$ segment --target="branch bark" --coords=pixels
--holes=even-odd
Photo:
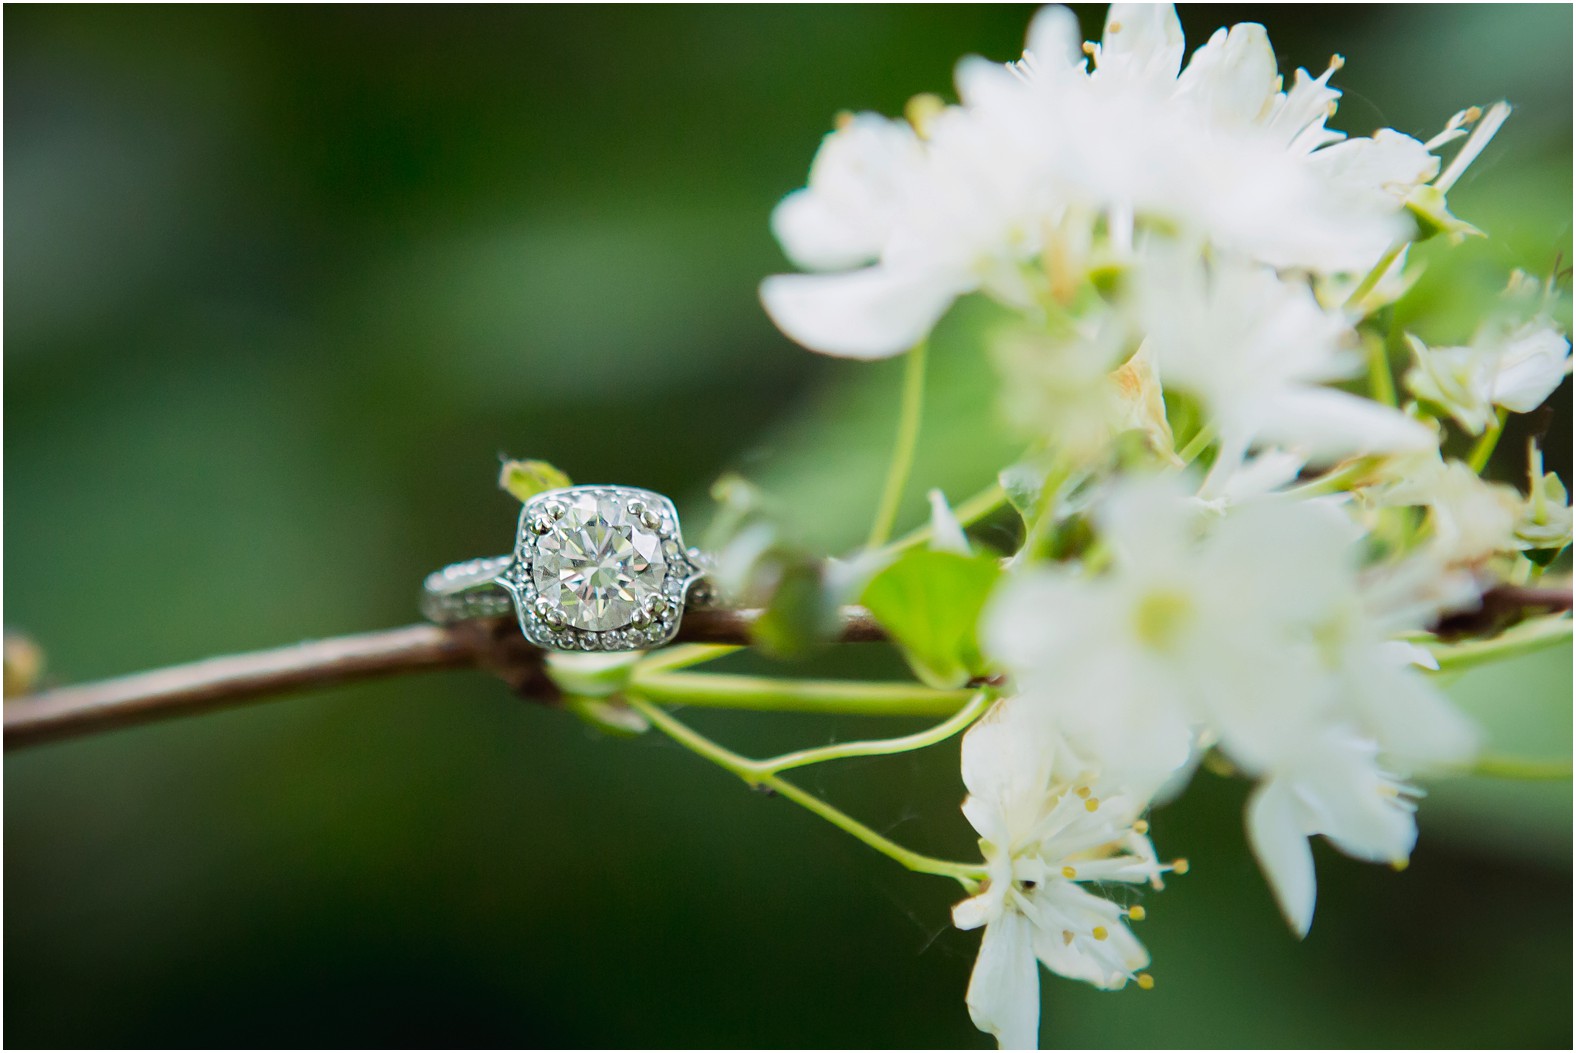
[[[498,618],[441,626],[426,624],[313,641],[269,650],[222,657],[9,699],[4,704],[4,747],[8,749],[177,716],[202,713],[246,702],[325,686],[439,669],[478,668],[498,677],[523,698],[553,702],[558,693],[543,671],[541,652],[526,642],[512,618]],[[764,613],[758,610],[695,610],[684,615],[679,641],[733,644],[748,644],[753,623]],[[837,642],[877,641],[886,638],[867,610],[845,607]]]
[[[541,652],[526,642],[512,618],[496,618],[445,626],[417,625],[315,641],[258,652],[223,657],[9,699],[4,704],[5,750],[177,716],[203,713],[254,700],[338,684],[440,669],[477,668],[500,678],[520,697],[548,703],[557,699],[557,690],[544,672]],[[1451,635],[1492,633],[1523,611],[1569,611],[1573,593],[1569,583],[1551,587],[1503,586],[1485,592],[1480,612],[1454,616],[1438,627]],[[761,610],[697,610],[684,615],[679,641],[747,645]],[[886,637],[867,610],[848,606],[841,611],[841,628],[834,643],[880,641]]]

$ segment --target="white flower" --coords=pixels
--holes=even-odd
[[[1102,313],[1057,340],[1031,326],[1015,326],[993,333],[988,342],[990,357],[1000,377],[999,404],[1007,423],[1027,439],[1038,440],[1074,464],[1088,464],[1102,457],[1119,431],[1140,428],[1158,449],[1170,451],[1171,438],[1160,390],[1148,357],[1140,354],[1123,363],[1124,349],[1128,346],[1126,328],[1120,321]]]
[[[1515,532],[1523,501],[1513,487],[1484,480],[1473,469],[1460,461],[1445,461],[1436,451],[1422,456],[1395,458],[1382,472],[1392,480],[1376,489],[1373,498],[1378,505],[1427,507],[1432,531],[1429,550],[1441,565],[1460,566],[1480,564],[1497,554],[1519,549]]]
[[[840,117],[837,129],[826,136],[814,160],[807,187],[789,194],[772,213],[772,229],[790,260],[807,270],[837,270],[869,263],[880,255],[898,218],[898,208],[910,180],[916,177],[924,159],[923,147],[910,124],[868,112]]]
[[[1137,275],[1140,318],[1163,386],[1196,395],[1219,430],[1221,445],[1215,475],[1234,473],[1250,446],[1267,442],[1290,448],[1312,463],[1327,463],[1352,454],[1431,449],[1438,443],[1432,430],[1387,406],[1322,385],[1355,374],[1362,365],[1352,346],[1355,339],[1344,316],[1323,310],[1306,284],[1284,281],[1271,268],[1222,257],[1207,264],[1189,253],[1152,256]],[[1212,494],[1219,484],[1212,479],[1205,487]]]
[[[1573,518],[1567,490],[1555,472],[1543,473],[1541,449],[1529,441],[1529,472],[1530,492],[1517,521],[1515,535],[1520,547],[1526,549],[1559,550],[1572,543]]]
[[[970,794],[962,808],[978,834],[989,875],[979,893],[954,907],[954,923],[962,929],[985,928],[966,1001],[976,1026],[996,1036],[1003,1049],[1036,1048],[1040,1005],[1037,961],[1058,974],[1108,989],[1121,988],[1130,978],[1146,986],[1153,982],[1136,971],[1148,964],[1149,955],[1125,925],[1125,919],[1142,917],[1142,910],[1123,907],[1086,889],[1085,882],[1147,883],[1159,888],[1161,874],[1172,867],[1159,864],[1138,815],[1147,802],[1117,793],[1106,796],[1102,785],[1068,783],[1055,769],[1056,748],[1014,700],[1004,700],[966,734],[962,749],[962,773]]]
[[[1430,348],[1413,335],[1407,337],[1416,362],[1404,378],[1409,390],[1420,399],[1444,408],[1468,434],[1480,434],[1495,420],[1495,406],[1523,414],[1539,407],[1571,372],[1570,341],[1547,320],[1537,319],[1504,332],[1486,325],[1471,346]]]
[[[1096,577],[1066,566],[1033,569],[1010,577],[987,610],[983,631],[987,649],[1009,672],[1025,707],[1064,738],[1073,756],[1144,797],[1186,770],[1200,743],[1214,743],[1237,767],[1262,781],[1250,823],[1253,840],[1290,922],[1303,933],[1312,917],[1313,886],[1305,839],[1317,832],[1359,859],[1404,860],[1416,835],[1404,779],[1416,770],[1458,767],[1476,749],[1475,733],[1390,642],[1393,633],[1430,624],[1439,612],[1476,598],[1471,576],[1443,574],[1434,560],[1363,573],[1358,566],[1358,531],[1342,509],[1329,503],[1266,499],[1232,507],[1224,517],[1207,515],[1173,483],[1155,481],[1115,486],[1096,508],[1095,522],[1110,565]]]
[[[1376,766],[1377,745],[1345,729],[1298,729],[1314,735],[1301,741],[1289,761],[1259,785],[1250,799],[1246,818],[1250,844],[1290,925],[1298,935],[1305,935],[1311,926],[1315,903],[1315,872],[1308,837],[1322,833],[1347,855],[1374,862],[1404,862],[1416,841],[1414,790]]]
[[[1247,23],[1218,31],[1182,68],[1183,38],[1170,5],[1115,4],[1100,45],[1083,45],[1072,13],[1053,6],[1035,16],[1022,61],[1005,66],[974,57],[961,61],[955,78],[961,104],[927,116],[919,130],[869,114],[849,119],[822,144],[806,189],[790,195],[774,215],[774,227],[791,259],[822,274],[774,275],[760,287],[764,307],[786,334],[815,351],[858,358],[894,356],[924,338],[957,297],[976,290],[1031,314],[1083,283],[1091,266],[1124,264],[1147,234],[1234,252],[1264,264],[1322,275],[1365,271],[1416,230],[1407,213],[1411,193],[1438,173],[1439,161],[1423,143],[1389,130],[1351,141],[1325,127],[1339,94],[1327,84],[1338,62],[1316,78],[1299,69],[1285,92],[1264,27]],[[1098,220],[1101,240],[1088,242]]]

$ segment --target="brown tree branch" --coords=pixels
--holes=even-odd
[[[201,713],[257,699],[331,685],[437,669],[480,668],[497,676],[524,698],[554,701],[557,692],[542,670],[542,653],[524,640],[512,618],[498,618],[441,626],[425,624],[314,641],[258,652],[227,656],[9,699],[4,703],[4,745],[8,749],[181,715]],[[747,644],[759,610],[697,610],[685,614],[678,639],[683,642]],[[885,637],[867,610],[845,607],[838,642],[876,641]]]
[[[8,749],[171,717],[206,712],[249,701],[330,685],[436,669],[477,668],[498,676],[520,697],[551,702],[558,694],[543,669],[541,652],[526,642],[512,619],[498,617],[449,626],[419,625],[315,641],[259,652],[228,656],[10,699],[4,703],[4,745]],[[1563,611],[1572,607],[1572,588],[1569,583],[1550,587],[1500,586],[1485,593],[1479,611],[1450,617],[1438,629],[1451,635],[1494,633],[1527,611]],[[684,615],[679,641],[732,644],[748,644],[759,610],[695,610]],[[835,643],[878,641],[886,637],[867,610],[847,606]]]

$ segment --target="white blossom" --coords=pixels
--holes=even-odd
[[[962,810],[979,835],[988,875],[979,892],[953,908],[954,924],[963,929],[985,928],[966,999],[974,1024],[995,1036],[1003,1049],[1036,1048],[1040,1003],[1037,961],[1055,973],[1108,989],[1120,988],[1133,979],[1146,986],[1154,982],[1138,971],[1149,963],[1149,955],[1124,922],[1144,916],[1141,908],[1127,908],[1088,890],[1088,882],[1160,885],[1161,874],[1172,867],[1158,863],[1139,814],[1147,802],[1117,793],[1107,794],[1103,783],[1070,781],[1056,766],[1057,749],[1016,700],[1002,701],[964,736],[961,771],[969,793]]]
[[[1390,130],[1351,140],[1325,126],[1340,94],[1328,85],[1338,61],[1316,78],[1299,69],[1285,91],[1264,27],[1245,23],[1216,33],[1183,68],[1184,43],[1170,5],[1115,4],[1100,44],[1082,45],[1074,16],[1064,8],[1045,8],[1035,17],[1022,61],[1007,66],[972,57],[956,70],[960,104],[926,116],[917,130],[867,113],[847,120],[820,148],[806,189],[788,196],[773,219],[789,258],[822,274],[776,275],[761,285],[762,303],[784,332],[815,351],[860,358],[892,356],[919,342],[958,296],[977,290],[1034,315],[1048,293],[1079,283],[1088,267],[1131,259],[1141,229],[1239,254],[1260,263],[1323,275],[1365,271],[1416,230],[1408,214],[1411,193],[1438,174],[1439,162],[1424,143]],[[1076,235],[1101,221],[1103,244],[1080,243]]]
[[[1236,766],[1262,782],[1249,823],[1265,869],[1293,926],[1305,932],[1312,913],[1311,857],[1291,844],[1317,832],[1359,859],[1404,860],[1416,835],[1404,779],[1416,770],[1460,765],[1476,746],[1472,729],[1412,667],[1408,654],[1387,645],[1390,634],[1429,623],[1442,609],[1471,601],[1475,584],[1466,576],[1422,600],[1420,580],[1359,573],[1356,527],[1339,507],[1309,501],[1261,500],[1233,508],[1223,517],[1207,515],[1172,482],[1154,481],[1116,485],[1097,507],[1094,520],[1110,565],[1095,577],[1070,566],[1037,567],[1014,576],[986,611],[985,646],[1008,670],[1024,704],[1066,741],[1074,756],[1139,796],[1150,796],[1187,767],[1202,743],[1214,743]],[[1428,580],[1441,579],[1439,562],[1419,568]]]
[[[1355,374],[1363,366],[1347,318],[1321,308],[1307,284],[1284,281],[1270,268],[1233,259],[1217,259],[1207,264],[1188,254],[1155,256],[1138,275],[1140,314],[1162,385],[1197,396],[1220,432],[1221,452],[1216,462],[1217,474],[1235,471],[1246,451],[1255,444],[1272,443],[1295,450],[1310,462],[1325,463],[1354,454],[1432,449],[1438,441],[1432,430],[1389,407],[1323,385]]]
[[[1390,479],[1374,488],[1370,499],[1380,506],[1427,507],[1431,534],[1428,544],[1433,558],[1442,566],[1467,566],[1480,564],[1498,554],[1519,549],[1515,532],[1523,501],[1515,488],[1482,479],[1471,467],[1459,461],[1443,459],[1437,450],[1421,455],[1393,459],[1378,476]]]
[[[1541,405],[1571,371],[1571,342],[1546,319],[1537,319],[1504,331],[1497,326],[1485,326],[1471,346],[1430,348],[1414,336],[1407,336],[1415,361],[1404,380],[1415,397],[1443,408],[1468,434],[1480,434],[1495,420],[1495,407],[1525,414]]]
[[[1555,472],[1543,473],[1542,454],[1535,443],[1529,443],[1529,493],[1518,517],[1514,534],[1521,548],[1555,550],[1562,549],[1572,543],[1573,517],[1567,490]]]
[[[898,207],[910,180],[916,178],[923,163],[924,149],[910,124],[870,112],[840,117],[838,129],[827,135],[814,160],[807,187],[789,194],[772,213],[772,229],[790,260],[807,270],[835,270],[866,264],[879,256],[898,218]]]

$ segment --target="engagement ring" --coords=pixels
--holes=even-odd
[[[676,636],[687,598],[704,570],[701,553],[683,546],[677,514],[670,499],[649,490],[596,484],[555,490],[533,496],[521,510],[514,554],[453,564],[426,577],[421,607],[425,617],[442,624],[514,613],[527,640],[542,648],[563,651],[629,651],[661,647]]]

